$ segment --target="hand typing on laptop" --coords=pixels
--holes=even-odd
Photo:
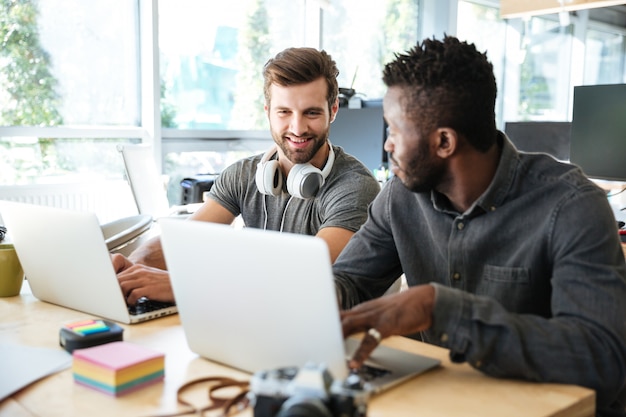
[[[420,285],[401,292],[374,299],[356,306],[349,310],[345,310],[340,313],[344,338],[360,332],[366,332],[360,345],[356,350],[348,364],[351,369],[356,370],[360,368],[364,362],[376,348],[382,339],[394,335],[405,335],[420,332],[430,327],[432,320],[432,308],[435,291],[432,285]]]
[[[172,290],[168,271],[154,267],[138,263],[134,263],[120,254],[112,254],[112,261],[120,286],[128,304],[135,305],[140,298],[144,297],[151,300],[167,302],[174,302],[174,296]]]
[[[9,223],[11,230],[15,230],[15,245],[19,250],[20,261],[28,278],[33,295],[40,300],[126,324],[133,324],[177,313],[175,305],[151,302],[136,303],[136,295],[153,297],[153,293],[143,291],[141,284],[133,284],[137,291],[129,290],[127,284],[122,285],[127,288],[123,292],[115,272],[127,268],[130,275],[135,267],[123,257],[118,257],[113,263],[105,241],[99,220],[94,213],[82,210],[71,210],[39,205],[10,202],[0,202],[2,215]],[[127,299],[130,295],[133,305],[128,305]],[[40,234],[45,229],[48,233]]]

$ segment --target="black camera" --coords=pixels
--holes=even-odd
[[[300,369],[296,367],[289,367],[255,373],[252,377],[250,383],[251,402],[254,412],[254,417],[365,417],[369,395],[363,388],[363,383],[359,375],[353,373],[343,381],[334,380],[325,365],[308,364]]]

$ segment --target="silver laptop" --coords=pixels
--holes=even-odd
[[[326,365],[334,378],[343,380],[348,374],[347,353],[342,334],[328,248],[324,241],[316,237],[251,229],[236,229],[226,225],[162,218],[159,222],[162,232],[161,239],[182,324],[190,349],[201,356],[251,373],[291,366],[301,366],[311,362]],[[439,360],[380,346],[375,351],[367,365],[374,368],[380,377],[369,381],[372,394],[439,365]]]
[[[183,205],[178,205],[170,206],[167,197],[167,192],[156,165],[154,161],[153,148],[150,146],[142,144],[126,144],[117,146],[123,160],[126,174],[139,214],[149,214],[155,219],[168,216],[180,216],[185,217],[196,211],[202,205],[198,203]]]
[[[33,295],[41,300],[122,323],[132,324],[178,312],[176,306],[166,303],[150,303],[145,300],[135,306],[127,306],[116,276],[100,225],[95,213],[4,201],[0,201],[0,213],[13,242]],[[157,305],[158,309],[152,310],[153,304]]]

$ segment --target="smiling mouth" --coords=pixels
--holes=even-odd
[[[310,140],[311,139],[310,137],[298,138],[290,137],[286,137],[287,140],[294,143],[304,143]]]

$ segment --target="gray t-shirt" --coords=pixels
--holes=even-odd
[[[339,227],[356,232],[367,218],[367,208],[380,189],[379,184],[368,169],[359,160],[344,152],[341,147],[333,146],[335,159],[332,169],[320,190],[314,198],[302,199],[290,195],[284,185],[282,194],[278,196],[263,195],[258,189],[255,180],[257,165],[262,158],[262,154],[243,159],[226,168],[220,175],[210,190],[209,197],[216,201],[236,216],[240,214],[246,227],[311,235],[317,234],[319,230],[325,227]]]

